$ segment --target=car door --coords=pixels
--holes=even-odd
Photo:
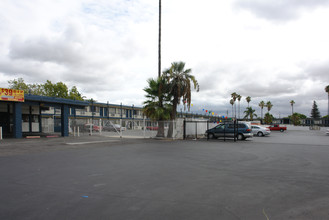
[[[224,136],[224,131],[225,125],[223,124],[219,124],[221,125],[217,125],[215,128],[215,130],[214,134],[216,137],[220,137]]]
[[[225,136],[228,137],[234,137],[234,124],[232,123],[228,124],[226,124],[225,127]]]
[[[252,126],[252,132],[253,134],[257,134],[260,129],[260,127],[256,126]]]

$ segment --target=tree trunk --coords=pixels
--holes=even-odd
[[[240,119],[240,102],[239,100],[238,107],[238,119]]]
[[[159,121],[158,124],[158,129],[156,137],[165,137],[164,132],[164,121]]]
[[[168,138],[172,138],[173,136],[173,126],[174,126],[172,121],[174,121],[176,117],[177,111],[177,102],[175,98],[173,101],[173,108],[171,116],[171,122],[169,124],[168,132],[167,136]]]

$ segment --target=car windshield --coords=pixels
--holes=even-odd
[[[223,129],[225,125],[224,124],[220,124],[215,127],[217,129]]]

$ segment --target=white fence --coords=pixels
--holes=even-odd
[[[129,138],[163,138],[182,139],[183,137],[184,124],[183,119],[178,119],[174,121],[168,121],[152,122],[144,120],[136,122],[137,121],[111,120],[103,120],[99,119],[95,120],[74,119],[70,119],[69,126],[69,131],[70,135],[74,136],[95,135],[99,135],[108,137]]]

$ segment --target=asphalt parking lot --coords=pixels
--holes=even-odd
[[[30,140],[1,140],[0,145],[0,219],[144,219],[281,219],[329,219],[329,137],[322,131],[289,131],[284,133],[274,132],[268,137],[255,137],[251,140],[234,142],[230,140],[225,142],[221,140],[168,140],[136,139],[122,140],[114,138],[100,137],[66,138]]]

